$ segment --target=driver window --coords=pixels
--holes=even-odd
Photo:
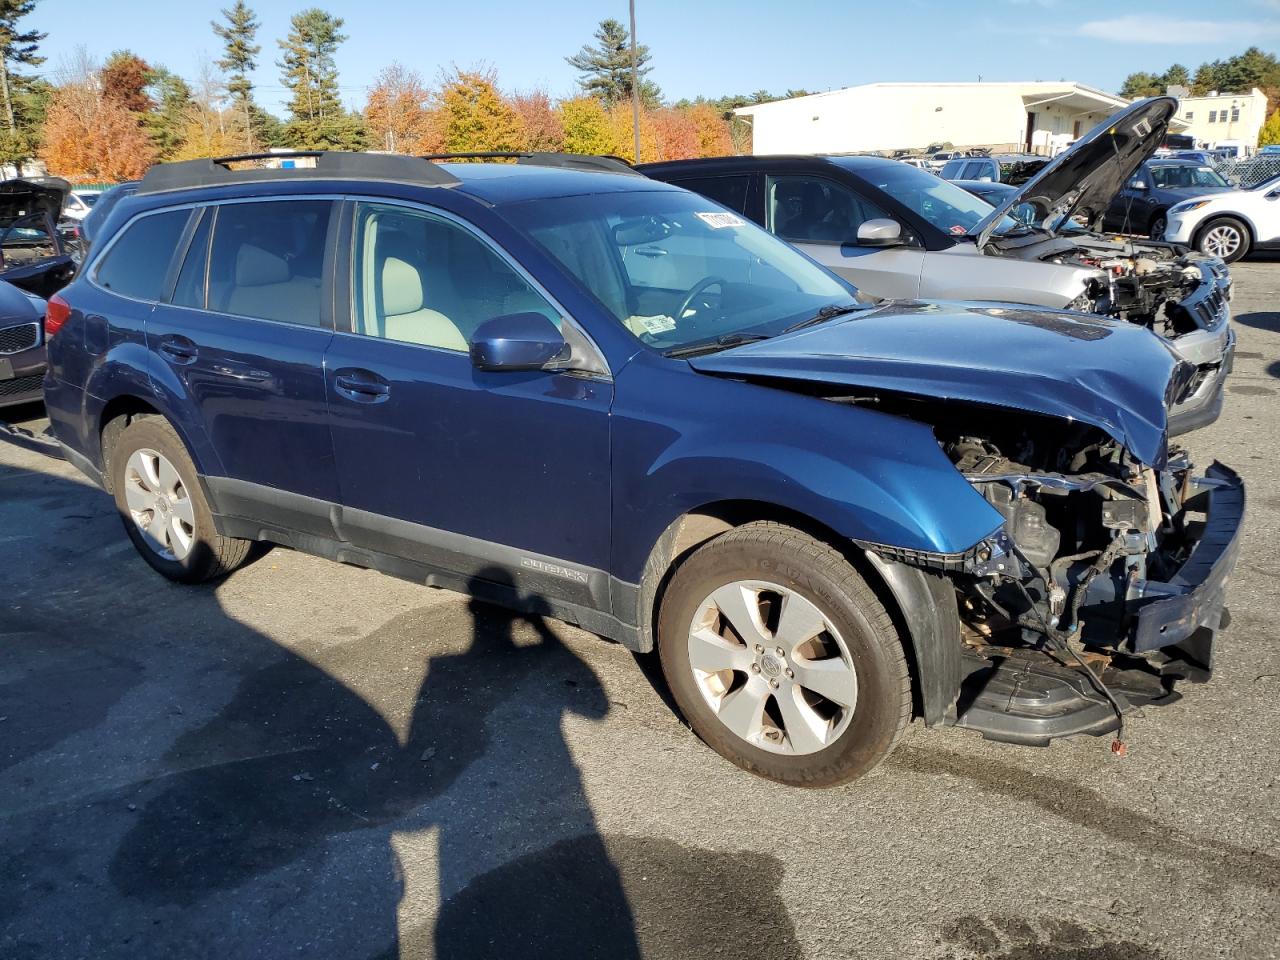
[[[560,325],[560,314],[515,269],[476,236],[450,220],[404,207],[370,203],[357,206],[355,256],[353,262],[353,330],[358,334],[465,353],[476,327],[495,316],[521,312],[539,312]]]
[[[768,228],[778,236],[793,241],[855,243],[859,226],[866,220],[887,217],[885,213],[844,186],[823,178],[799,175],[768,177],[767,200]]]

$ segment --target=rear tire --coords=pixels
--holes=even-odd
[[[1207,255],[1218,257],[1229,264],[1235,262],[1247,254],[1251,245],[1251,239],[1247,226],[1241,221],[1233,217],[1222,216],[1214,218],[1203,225],[1197,233],[1195,246],[1198,251]]]
[[[194,465],[172,425],[157,415],[136,418],[117,434],[110,456],[111,488],[125,529],[140,555],[159,573],[174,581],[191,584],[226,575],[245,560],[252,542],[220,536],[217,532]]]
[[[658,645],[664,674],[679,708],[697,735],[726,759],[755,774],[790,785],[824,787],[851,781],[875,767],[897,745],[911,716],[911,687],[905,652],[890,617],[872,590],[836,550],[796,529],[772,522],[754,522],[734,529],[698,549],[673,573],[659,611]]]

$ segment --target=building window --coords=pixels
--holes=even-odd
[[[1217,120],[1217,111],[1210,111],[1208,119],[1208,123],[1215,123]]]
[[[1233,107],[1231,111],[1231,122],[1235,122],[1239,120],[1240,111],[1238,107]]]
[[[1187,111],[1185,115],[1185,119],[1189,121],[1194,118],[1194,111]]]

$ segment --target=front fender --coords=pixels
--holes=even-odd
[[[812,518],[850,540],[934,553],[964,552],[1001,525],[1002,518],[953,467],[927,426],[894,416],[782,390],[714,376],[702,376],[646,354],[622,370],[617,377],[613,440],[614,516],[613,573],[619,579],[638,584],[650,550],[674,519],[712,503],[753,500]]]

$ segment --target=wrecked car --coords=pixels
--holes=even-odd
[[[113,496],[127,536],[159,575],[190,584],[222,576],[251,557],[251,541],[273,543],[578,624],[640,653],[656,652],[678,708],[705,743],[742,768],[788,784],[823,787],[865,774],[895,746],[913,716],[1028,745],[1076,734],[1116,734],[1133,708],[1177,698],[1177,681],[1208,679],[1244,510],[1243,484],[1225,465],[1198,469],[1168,441],[1166,409],[1197,373],[1141,326],[1103,317],[995,303],[858,302],[854,288],[752,222],[695,194],[632,173],[615,161],[517,154],[515,163],[438,164],[404,156],[317,153],[314,168],[242,168],[243,158],[158,165],[103,223],[78,278],[49,302],[47,412],[67,458]]]
[[[1185,394],[1174,399],[1169,429],[1175,435],[1209,424],[1220,414],[1235,342],[1229,319],[1231,280],[1224,262],[1170,243],[1106,236],[1099,231],[1112,199],[1160,145],[1178,104],[1173,98],[1159,97],[1137,102],[1094,128],[994,207],[953,184],[895,161],[875,157],[815,156],[735,157],[645,164],[636,168],[650,176],[700,192],[760,224],[858,286],[863,293],[878,297],[1010,301],[1105,315],[1151,329],[1197,371]]]
[[[0,407],[39,401],[46,364],[43,328],[45,299],[69,281],[76,267],[64,234],[57,226],[64,199],[71,185],[60,178],[17,179],[0,182]]]

